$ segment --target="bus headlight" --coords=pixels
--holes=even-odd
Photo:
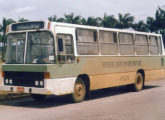
[[[9,82],[11,85],[13,83],[12,79],[10,79]]]
[[[35,85],[38,86],[39,84],[39,82],[37,81],[35,81]]]
[[[9,80],[7,79],[5,79],[5,83],[8,84],[9,82]]]
[[[44,82],[43,84],[43,81],[40,81],[40,86],[43,86]]]

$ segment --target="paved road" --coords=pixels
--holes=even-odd
[[[74,104],[70,103],[66,101],[66,97],[49,97],[46,101],[39,103],[35,102],[30,97],[0,101],[0,120],[165,120],[165,80],[158,81],[148,82],[144,90],[139,92],[130,92],[124,87],[105,89],[92,92],[92,98],[83,102]]]

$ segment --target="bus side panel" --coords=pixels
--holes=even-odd
[[[126,73],[118,73],[112,74],[96,75],[90,76],[90,82],[91,84],[90,89],[93,90],[105,88],[118,86],[130,84],[134,83],[136,72],[130,72]]]
[[[157,80],[161,79],[165,77],[165,69],[161,69],[157,70],[146,70],[145,73],[145,81]]]
[[[138,71],[139,70],[144,70],[145,78],[146,81],[151,80],[157,80],[165,77],[165,72],[163,64],[161,64],[161,56],[149,56],[151,57],[145,56],[120,56],[115,56],[107,57],[101,56],[103,57],[85,57],[80,60],[85,62],[84,63],[82,70],[81,68],[81,73],[85,73],[89,75],[90,77],[90,85],[91,90],[95,90],[98,89],[111,87],[116,86],[125,85],[134,83],[136,74]]]

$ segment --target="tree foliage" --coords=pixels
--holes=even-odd
[[[134,19],[134,17],[129,14],[131,13],[127,13],[123,15],[120,13],[119,14],[118,19],[118,23],[116,27],[120,29],[124,29],[129,28],[133,25]]]
[[[100,20],[100,24],[104,27],[112,28],[116,28],[117,24],[118,24],[118,20],[113,16],[115,15],[108,15],[105,13],[103,17],[104,18],[99,18]]]
[[[134,21],[135,18],[129,13],[123,14],[119,13],[118,15],[118,19],[116,19],[114,15],[108,15],[105,13],[103,17],[90,17],[86,18],[79,16],[75,16],[74,13],[69,14],[65,14],[64,17],[59,18],[58,19],[56,15],[50,17],[47,19],[51,21],[62,22],[76,24],[88,25],[93,26],[98,26],[110,28],[126,29],[130,29],[130,28],[137,31],[146,32],[151,32],[163,34],[162,35],[165,42],[165,10],[161,8],[159,8],[156,10],[155,17],[147,17],[146,21],[141,20],[137,22]]]
[[[132,23],[132,28],[137,31],[146,32],[150,31],[148,29],[148,25],[146,24],[142,21],[138,21],[136,24],[136,21],[133,25]]]
[[[29,21],[29,20],[22,17],[20,18],[19,18],[18,22],[24,22]]]
[[[8,19],[4,18],[3,17],[2,22],[0,25],[1,38],[2,46],[3,44],[2,49],[2,60],[4,60],[4,55],[6,54],[4,54],[6,50],[5,47],[6,49],[6,29],[9,24],[14,23],[16,22],[12,19]]]

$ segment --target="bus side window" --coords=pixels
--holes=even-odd
[[[159,51],[160,55],[162,55],[162,48],[161,37],[158,37],[158,41]]]
[[[135,42],[136,54],[139,55],[149,55],[148,42],[147,41],[148,39],[147,35],[143,35],[137,34],[135,36]]]
[[[119,44],[120,48],[120,54],[123,55],[134,55],[135,54],[134,45],[133,38],[133,34],[129,33],[119,33],[119,42],[120,46]]]
[[[158,40],[157,36],[149,36],[149,50],[151,55],[159,55],[159,47]]]
[[[99,31],[99,35],[100,47],[100,51],[102,55],[117,55],[118,54],[117,39],[117,33],[116,32],[106,31]]]
[[[80,55],[98,55],[99,53],[98,39],[97,36],[97,30],[87,29],[83,29],[77,28],[76,31],[76,35],[77,39],[76,41],[77,49],[77,53]]]
[[[59,52],[63,52],[63,42],[62,38],[58,38],[58,50]]]
[[[73,43],[73,39],[71,35],[63,34],[58,34],[57,40],[58,48],[58,59],[59,63],[69,63],[74,61],[74,54]]]

